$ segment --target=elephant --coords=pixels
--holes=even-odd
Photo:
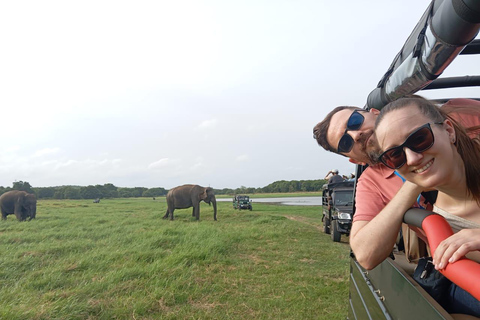
[[[17,220],[22,221],[27,219],[31,220],[36,217],[36,212],[37,200],[34,194],[30,194],[24,191],[13,190],[5,193],[0,196],[0,208],[2,216],[2,220],[5,220],[9,214],[15,214]]]
[[[93,203],[100,203],[100,199],[99,198],[95,198],[97,199],[94,199]]]
[[[183,209],[193,207],[192,216],[199,220],[200,214],[200,201],[203,201],[209,204],[213,203],[214,215],[214,220],[217,221],[217,208],[216,199],[212,187],[204,187],[197,185],[188,184],[173,188],[167,193],[166,199],[168,207],[165,216],[162,218],[167,220],[170,215],[170,220],[174,220],[174,209]]]

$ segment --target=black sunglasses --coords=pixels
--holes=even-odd
[[[365,119],[363,115],[358,112],[364,110],[355,110],[351,115],[347,121],[347,125],[343,135],[339,141],[337,149],[337,153],[347,153],[351,151],[354,145],[354,140],[346,131],[353,130],[359,130],[362,125]]]
[[[425,151],[432,147],[434,143],[434,135],[429,122],[418,128],[408,136],[404,143],[399,146],[388,149],[379,156],[379,160],[388,167],[392,169],[397,169],[403,166],[407,162],[406,155],[404,148],[406,147],[415,152],[420,153]],[[443,124],[443,122],[437,122],[434,124]]]

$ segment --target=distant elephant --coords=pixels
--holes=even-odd
[[[95,203],[100,203],[100,199],[98,198],[97,198],[92,202]]]
[[[163,219],[167,219],[170,215],[170,219],[173,220],[174,216],[173,214],[175,209],[183,209],[193,207],[192,216],[196,217],[196,220],[199,220],[200,214],[200,201],[203,201],[209,204],[213,202],[214,216],[214,220],[217,220],[217,210],[216,199],[212,187],[204,187],[197,185],[190,185],[177,186],[169,191],[166,197],[168,208]]]
[[[30,194],[24,191],[13,190],[5,193],[0,196],[0,208],[3,220],[5,220],[9,214],[15,214],[17,220],[22,221],[26,220],[27,218],[30,220],[35,218],[36,214],[36,210],[37,200],[34,194]]]

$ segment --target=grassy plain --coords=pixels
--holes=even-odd
[[[0,319],[243,319],[346,319],[348,303],[348,245],[345,239],[335,244],[320,229],[319,207],[285,206],[256,203],[253,211],[235,211],[229,202],[218,202],[218,221],[213,221],[213,209],[202,202],[200,222],[195,221],[191,215],[191,209],[176,210],[174,222],[161,219],[166,209],[165,198],[155,199],[103,199],[98,205],[86,200],[43,200],[38,202],[37,219],[29,222],[17,222],[11,214],[6,221],[0,221]]]

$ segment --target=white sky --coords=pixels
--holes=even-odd
[[[26,180],[34,187],[112,183],[120,187],[174,187],[188,182],[216,188],[261,187],[278,180],[298,180],[321,179],[330,169],[338,168],[343,175],[353,172],[355,167],[344,158],[322,150],[312,137],[312,129],[330,110],[339,105],[364,105],[368,94],[376,85],[430,3],[425,0],[326,1],[320,0],[283,0],[111,1],[3,1],[0,5],[0,106],[1,110],[0,185],[11,186],[13,181]],[[461,57],[453,62],[462,74],[480,74],[470,57]]]

